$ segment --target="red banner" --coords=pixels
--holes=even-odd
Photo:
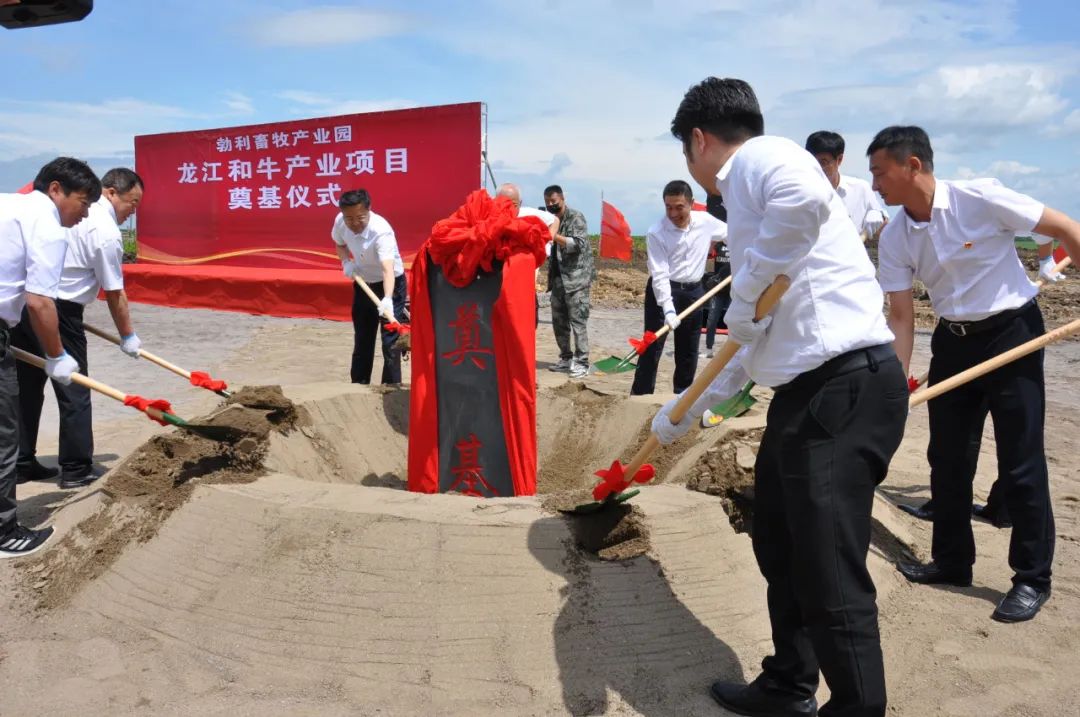
[[[469,193],[480,186],[481,104],[470,103],[405,110],[349,115],[277,123],[135,137],[136,169],[145,182],[146,195],[137,213],[139,260],[172,264],[215,263],[257,267],[332,268],[340,264],[329,236],[342,192],[364,188],[372,197],[372,211],[386,218],[394,229],[403,258],[408,264],[436,221],[452,213]]]
[[[618,259],[624,261],[630,261],[632,257],[632,241],[630,228],[623,214],[616,208],[606,201],[602,201],[602,215],[599,253],[601,257]]]

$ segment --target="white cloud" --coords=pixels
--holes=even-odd
[[[255,109],[251,98],[242,93],[233,91],[224,92],[225,96],[224,102],[227,108],[234,113],[244,115],[250,115],[255,114]]]
[[[268,16],[255,22],[251,31],[257,42],[267,46],[290,47],[304,47],[354,44],[382,37],[398,35],[410,29],[414,23],[409,16],[400,13],[344,7],[322,6]]]
[[[933,116],[938,126],[962,125],[974,128],[1006,128],[1045,124],[1068,107],[1068,102],[1056,92],[1063,78],[1052,67],[1035,64],[989,64],[978,66],[944,66],[914,87],[913,99],[915,103],[908,111],[921,107],[924,114]]]
[[[291,103],[290,112],[295,115],[314,116],[329,116],[412,108],[423,104],[412,100],[397,98],[377,100],[344,99],[340,97],[303,90],[284,90],[275,93],[275,97]]]

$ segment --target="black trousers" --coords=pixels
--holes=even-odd
[[[706,324],[705,345],[707,350],[711,350],[715,342],[716,331],[718,327],[727,329],[723,319],[725,314],[731,303],[730,290],[730,285],[714,295],[708,305],[708,316]],[[718,262],[714,273],[715,281],[718,282],[730,276],[730,263],[724,262]]]
[[[875,487],[884,479],[891,459],[902,438],[907,412],[908,391],[901,366],[890,344],[847,353],[777,389],[768,411],[767,426],[756,461],[752,547],[765,580],[774,652],[763,660],[763,679],[773,687],[805,699],[816,692],[819,668],[831,690],[831,699],[818,713],[823,717],[884,717],[886,708],[886,690],[877,618],[876,591],[865,564],[871,536],[871,511]]]
[[[19,391],[14,356],[8,347],[10,334],[7,326],[0,319],[0,537],[4,536],[16,526],[16,511],[17,459],[19,447],[18,408]]]
[[[401,352],[393,347],[398,338],[398,333],[387,331],[380,320],[379,309],[354,281],[353,291],[352,318],[354,329],[354,345],[351,364],[351,382],[361,384],[370,384],[373,365],[376,333],[380,333],[383,361],[381,384],[401,384]],[[406,300],[406,281],[404,274],[396,277],[391,295],[396,319],[403,320]],[[374,294],[380,298],[385,297],[383,282],[368,283]]]
[[[930,440],[927,454],[931,470],[931,495],[934,502],[933,560],[946,567],[974,565],[976,553],[971,523],[972,486],[978,450],[956,450],[956,446],[979,446],[983,425],[987,412],[992,417],[997,448],[998,482],[1002,484],[1005,506],[1013,524],[1009,554],[1014,583],[1025,582],[1044,589],[1050,585],[1055,536],[1044,447],[1045,388],[1043,370],[1044,353],[1040,350],[1010,363],[986,375],[929,401]],[[1038,303],[1033,303],[1000,326],[960,338],[940,323],[933,335],[929,381],[934,384],[1046,332]]]
[[[67,386],[51,381],[59,410],[59,463],[64,476],[83,477],[92,471],[94,447],[91,398],[90,390],[74,383]],[[19,385],[20,429],[18,463],[21,468],[28,468],[34,461],[44,399],[44,387],[49,380],[43,370],[22,362],[17,362],[17,372]],[[88,375],[87,341],[83,323],[84,305],[57,299],[56,304],[61,341],[65,350],[78,364],[80,373]],[[45,358],[43,349],[31,326],[28,310],[24,309],[21,322],[12,332],[13,345]]]
[[[693,382],[696,371],[702,322],[702,312],[699,308],[685,318],[674,332],[675,347],[674,352],[675,368],[673,380],[673,390],[677,393],[682,391]],[[656,374],[666,340],[666,335],[656,340],[638,359],[630,395],[652,394],[655,390]],[[655,332],[664,325],[663,309],[657,305],[651,277],[646,286],[644,309],[644,325],[646,330]],[[704,294],[700,281],[694,288],[685,288],[672,284],[672,297],[677,313],[681,313]]]

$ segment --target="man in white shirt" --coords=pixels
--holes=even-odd
[[[84,308],[97,299],[99,290],[103,290],[116,327],[123,341],[122,351],[137,359],[141,343],[132,326],[122,274],[123,249],[120,225],[134,214],[143,196],[143,182],[135,172],[127,168],[114,168],[103,175],[101,197],[89,208],[88,217],[67,232],[68,246],[56,302],[61,339],[65,350],[78,362],[80,374],[88,375],[88,358],[86,334],[83,325]],[[84,487],[98,478],[93,471],[94,447],[90,390],[77,384],[65,385],[54,381],[53,388],[58,402],[60,423],[59,437],[60,489]],[[17,367],[20,396],[20,444],[18,468],[20,482],[35,479],[43,468],[36,458],[36,445],[47,377],[42,369],[20,362]],[[24,320],[13,332],[13,345],[40,356],[41,347],[29,325],[24,309]]]
[[[1005,188],[996,180],[941,181],[933,175],[933,154],[928,135],[919,127],[893,127],[880,131],[867,149],[875,188],[889,205],[902,205],[904,212],[883,231],[879,247],[879,281],[889,297],[889,322],[896,337],[896,349],[907,371],[914,337],[913,279],[924,282],[939,322],[932,337],[929,381],[932,385],[1046,332],[1036,298],[1038,287],[1030,281],[1015,251],[1014,236],[1019,232],[1061,240],[1074,261],[1080,260],[1080,223],[1031,198]],[[900,572],[913,582],[970,585],[976,555],[970,517],[977,452],[963,448],[979,442],[986,413],[991,413],[995,428],[999,474],[1004,476],[1005,500],[1013,528],[1008,565],[1014,570],[1013,585],[991,616],[998,621],[1013,622],[1032,619],[1049,596],[1055,533],[1049,493],[1043,430],[1045,399],[1042,350],[929,401],[930,440],[928,454],[934,525],[931,563],[898,565]]]
[[[64,228],[73,226],[87,215],[88,207],[100,197],[101,187],[99,180],[84,162],[62,156],[44,166],[34,180],[33,191],[26,195],[0,195],[0,558],[24,556],[42,548],[53,532],[53,527],[33,531],[17,523],[15,498],[19,444],[19,392],[14,353],[10,350],[11,332],[22,321],[24,305],[27,309],[28,320],[44,349],[45,373],[60,384],[68,384],[79,364],[64,351],[57,325],[55,302],[67,247]]]
[[[396,332],[388,331],[380,318],[380,309],[398,321],[405,313],[406,287],[404,268],[393,229],[386,219],[371,211],[371,198],[365,189],[346,191],[339,200],[340,211],[332,227],[331,237],[346,276],[351,279],[357,274],[381,301],[377,308],[354,280],[352,316],[354,328],[354,344],[350,374],[352,383],[369,384],[374,363],[374,350],[377,329],[381,338],[383,361],[381,384],[386,385],[401,384],[401,351],[394,346],[398,336]]]
[[[691,211],[694,201],[691,186],[683,180],[673,180],[665,186],[662,193],[666,215],[649,229],[646,236],[647,261],[650,277],[646,285],[644,312],[644,330],[655,332],[666,324],[675,337],[673,389],[677,394],[692,384],[696,371],[703,313],[700,308],[681,321],[677,316],[703,295],[702,279],[710,249],[714,243],[723,242],[727,237],[727,225],[704,211]],[[630,395],[652,394],[655,389],[656,373],[666,339],[666,334],[653,342],[639,358]]]
[[[653,432],[666,444],[688,431],[707,407],[736,393],[748,377],[775,390],[755,466],[753,545],[760,570],[767,582],[774,654],[763,659],[762,673],[748,686],[718,680],[710,693],[723,707],[742,715],[885,717],[886,693],[874,585],[866,567],[873,496],[902,437],[908,397],[906,382],[882,313],[883,297],[870,261],[839,197],[812,156],[790,140],[762,135],[764,123],[754,91],[742,80],[709,78],[688,90],[672,122],[672,135],[681,140],[689,172],[706,191],[724,196],[733,276],[731,304],[725,316],[730,338],[742,345],[741,353],[677,425],[670,422],[670,401],[653,421]],[[767,287],[784,274],[792,283],[769,317],[754,320],[756,303]],[[816,701],[819,668],[830,688],[831,698],[818,713]]]
[[[877,238],[883,226],[887,223],[888,219],[881,201],[866,180],[839,174],[844,155],[845,142],[842,136],[837,133],[829,131],[819,131],[811,134],[806,140],[805,147],[817,160],[829,181],[843,200],[848,214],[857,229],[864,238]]]

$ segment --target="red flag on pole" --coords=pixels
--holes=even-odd
[[[703,203],[699,202],[694,202],[692,206],[692,211],[707,211],[707,205]]]
[[[33,191],[33,182],[30,182],[18,190],[17,189],[17,193],[24,194],[28,194]]]
[[[623,214],[616,208],[606,201],[602,201],[602,214],[600,248],[600,257],[619,259],[623,261],[630,261],[632,257],[632,247],[631,230]]]
[[[1055,263],[1059,263],[1064,260],[1067,255],[1064,245],[1059,245],[1054,251],[1052,255],[1053,259]]]

